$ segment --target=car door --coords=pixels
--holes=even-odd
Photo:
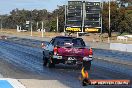
[[[55,39],[52,39],[49,44],[48,49],[49,52],[52,52],[54,48],[54,43]]]
[[[49,53],[52,52],[53,52],[54,46],[54,40],[56,39],[52,39],[48,45],[47,45],[45,49],[45,53],[46,57],[49,57]]]

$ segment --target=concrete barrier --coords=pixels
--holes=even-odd
[[[110,44],[108,43],[95,42],[86,42],[86,45],[92,47],[92,48],[105,49],[110,49]]]
[[[127,44],[126,47],[127,52],[132,52],[132,44]]]
[[[132,52],[132,44],[128,44],[116,43],[110,43],[110,49],[115,50],[123,51],[128,52]]]
[[[132,38],[132,35],[123,35],[129,38]]]
[[[127,43],[128,37],[124,36],[118,36],[117,39],[118,40],[126,41]]]

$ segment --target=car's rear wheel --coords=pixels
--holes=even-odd
[[[51,54],[47,62],[47,67],[50,68],[54,68],[55,66],[52,56]]]
[[[83,61],[83,66],[86,70],[90,70],[91,66],[91,61]]]

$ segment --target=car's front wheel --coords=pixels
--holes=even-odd
[[[54,68],[55,66],[52,56],[51,54],[47,62],[47,67],[50,68]]]

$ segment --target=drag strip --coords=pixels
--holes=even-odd
[[[49,69],[45,67],[42,66],[42,49],[40,48],[41,42],[42,41],[28,39],[14,38],[16,40],[0,40],[0,58],[4,58],[2,59],[4,60],[16,66],[17,66],[17,68],[23,69],[29,71],[31,72],[29,73],[35,73],[42,76],[43,80],[57,80],[61,83],[67,86],[68,87],[77,88],[81,88],[81,84],[78,79],[78,78],[80,75],[80,69],[75,69],[75,67],[73,66],[71,66],[57,65],[55,69]],[[108,66],[110,67],[106,67],[111,64],[111,63],[103,61],[101,61],[96,59],[93,61],[93,65],[91,71],[89,71],[90,78],[95,79],[114,79],[118,78],[123,79],[131,79],[131,76],[127,74],[120,73],[119,71],[117,72],[116,73],[116,69],[119,69],[118,68],[108,69],[112,67]],[[103,67],[104,65],[105,67]]]
[[[67,84],[67,86],[72,84],[72,86],[77,86],[75,85],[80,83],[79,82],[76,78],[77,77],[73,77],[68,74],[64,73],[63,70],[57,71],[59,70],[54,69],[52,71],[52,69],[50,70],[46,68],[43,68],[42,65],[42,58],[39,58],[40,55],[43,55],[41,53],[37,55],[35,56],[37,57],[33,56],[36,55],[34,54],[35,52],[34,51],[36,50],[32,50],[32,51],[28,53],[26,50],[29,49],[27,50],[31,50],[31,47],[27,48],[28,47],[24,48],[25,47],[21,48],[21,45],[16,44],[12,43],[12,44],[8,42],[2,41],[0,43],[0,50],[1,58],[3,58],[7,61],[15,65],[20,68],[27,70],[30,70],[31,72],[35,72],[41,75],[47,76],[48,80],[62,80],[59,82],[63,82]],[[34,53],[31,54],[31,52],[34,52]],[[71,82],[76,81],[73,83]],[[61,71],[63,72],[60,72]],[[68,77],[69,76],[71,77]],[[63,80],[64,79],[66,80]]]

